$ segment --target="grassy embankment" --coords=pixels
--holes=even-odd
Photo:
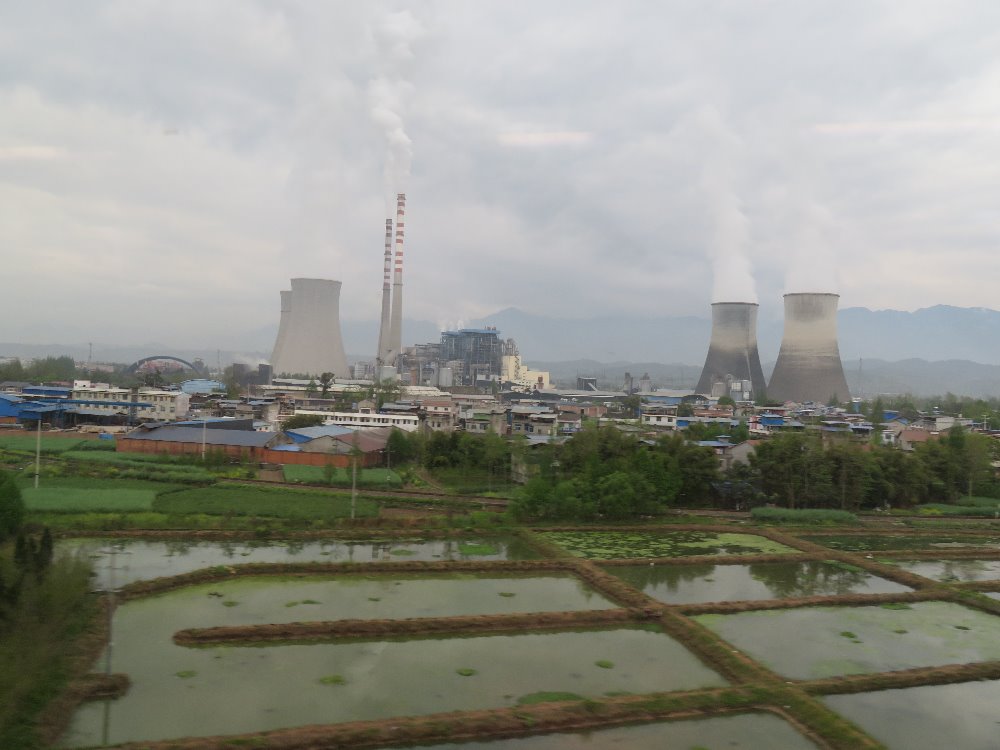
[[[94,602],[89,595],[89,568],[83,561],[73,558],[64,558],[54,561],[40,580],[34,572],[18,572],[12,561],[12,544],[0,549],[0,571],[7,588],[20,579],[20,594],[16,598],[6,595],[0,609],[0,747],[29,750],[45,746],[37,731],[36,722],[48,703],[64,689],[70,677],[78,638],[85,630],[93,615]]]

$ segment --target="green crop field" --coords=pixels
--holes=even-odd
[[[157,491],[150,489],[88,489],[69,487],[42,487],[21,489],[26,508],[30,511],[68,512],[130,512],[151,510]]]
[[[36,449],[36,434],[26,433],[0,435],[0,450],[24,451],[33,453]],[[41,449],[44,454],[58,454],[78,448],[82,443],[87,442],[78,438],[64,438],[48,437],[43,435],[41,441]]]
[[[350,516],[350,497],[346,495],[333,495],[322,492],[236,485],[215,485],[182,490],[157,497],[153,504],[153,510],[173,514],[196,513],[212,515],[253,516],[306,520],[326,520]],[[357,517],[373,517],[378,515],[378,504],[366,499],[357,499]]]
[[[357,487],[401,487],[401,478],[392,470],[380,468],[372,469],[359,469],[357,475]],[[321,484],[328,484],[327,475],[330,470],[324,467],[296,465],[284,465],[283,472],[285,481]],[[352,480],[350,468],[334,468],[329,484],[340,486],[350,487]]]

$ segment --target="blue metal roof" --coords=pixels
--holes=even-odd
[[[333,425],[323,425],[319,426],[298,428],[284,431],[295,443],[303,443],[317,438],[326,437],[336,437],[348,434],[353,433],[352,429],[341,426]]]

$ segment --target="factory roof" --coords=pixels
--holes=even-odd
[[[142,426],[124,435],[128,439],[186,443],[205,443],[209,445],[232,445],[244,447],[266,447],[278,437],[278,433],[247,430],[204,430],[200,427],[176,426],[159,424]]]

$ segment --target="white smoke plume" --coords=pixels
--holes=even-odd
[[[376,75],[369,83],[367,92],[371,119],[382,130],[386,143],[386,153],[383,174],[387,216],[393,216],[395,209],[395,193],[405,190],[405,184],[410,172],[412,157],[412,141],[406,131],[404,116],[407,102],[414,88],[407,76],[412,68],[414,57],[413,44],[425,34],[424,26],[407,10],[385,13],[373,24],[372,33],[376,48]]]
[[[694,116],[704,155],[700,182],[708,208],[708,219],[710,226],[709,254],[711,258],[713,274],[712,302],[757,302],[757,293],[748,252],[749,237],[748,222],[737,188],[744,147],[743,142],[732,132],[716,109],[707,107]]]

